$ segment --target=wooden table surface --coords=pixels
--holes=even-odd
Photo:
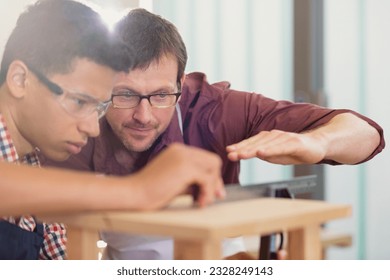
[[[225,203],[219,203],[203,208],[193,207],[190,196],[184,196],[177,199],[168,207],[162,210],[146,212],[104,212],[82,213],[41,217],[46,220],[64,222],[69,228],[70,233],[69,242],[70,258],[91,258],[92,243],[97,240],[91,240],[98,230],[114,231],[145,235],[164,235],[172,237],[175,241],[175,259],[221,259],[221,242],[224,238],[231,237],[257,234],[262,235],[283,231],[288,233],[288,251],[291,259],[319,259],[321,255],[320,234],[321,224],[331,220],[346,217],[351,214],[351,207],[347,205],[337,205],[321,201],[274,198],[261,198]]]

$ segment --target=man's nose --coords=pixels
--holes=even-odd
[[[145,124],[151,121],[151,109],[152,109],[151,105],[147,99],[142,99],[138,105],[134,108],[134,113],[133,115],[134,119],[135,119],[141,123]]]

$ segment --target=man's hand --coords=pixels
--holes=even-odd
[[[314,164],[324,159],[331,160],[344,164],[355,164],[364,160],[371,155],[380,143],[380,134],[376,129],[364,120],[350,113],[344,113],[335,116],[328,122],[314,129],[300,133],[285,132],[280,130],[264,131],[254,136],[240,142],[227,147],[228,158],[233,161],[257,157],[258,158],[272,163],[281,164]]]
[[[228,146],[226,149],[228,153],[228,158],[233,161],[237,161],[243,159],[255,158],[255,157],[271,163],[280,164],[311,164],[319,162],[324,158],[326,151],[325,141],[320,137],[309,133],[305,134],[301,134],[281,131],[279,130],[274,130],[270,131],[264,131],[254,136],[235,144]]]

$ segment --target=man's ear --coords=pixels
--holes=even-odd
[[[184,72],[182,76],[180,79],[180,86],[181,86],[180,90],[181,92],[184,84],[185,78],[186,76]],[[178,102],[181,98],[181,95],[178,100]]]
[[[181,84],[181,89],[183,87],[185,80],[185,78],[186,76],[184,72],[180,80]]]
[[[25,95],[27,83],[27,77],[28,69],[26,65],[21,61],[19,60],[14,60],[9,66],[6,79],[7,84],[11,94],[15,97],[17,98],[21,98]]]

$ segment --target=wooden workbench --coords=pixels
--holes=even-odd
[[[200,209],[192,206],[191,197],[179,197],[170,206],[163,210],[147,212],[101,212],[72,214],[40,217],[46,220],[64,222],[69,228],[68,255],[70,259],[97,259],[96,249],[97,232],[101,230],[124,232],[132,234],[159,235],[171,236],[174,240],[175,252],[175,259],[221,259],[221,242],[224,238],[257,234],[262,235],[283,231],[288,233],[288,250],[290,259],[320,259],[322,254],[320,234],[322,224],[330,220],[347,217],[351,214],[351,207],[346,205],[336,205],[321,201],[299,200],[276,198],[261,198],[225,203],[219,203]]]

